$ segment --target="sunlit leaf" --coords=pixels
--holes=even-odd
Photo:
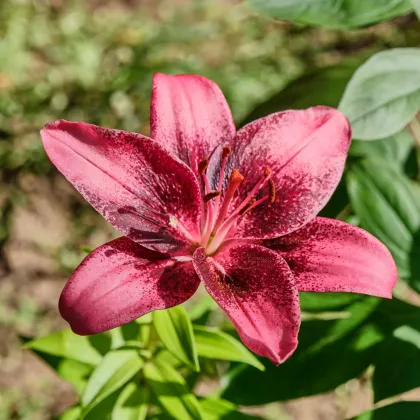
[[[178,420],[204,420],[199,403],[195,396],[190,392],[184,379],[172,366],[161,360],[155,360],[155,364],[149,363],[144,366],[144,373],[147,385],[151,392],[168,415],[172,418]]]
[[[118,398],[115,406],[112,412],[112,420],[144,420],[147,415],[148,405],[149,399],[147,390],[139,384],[134,382],[129,382],[121,392]]]
[[[85,415],[94,407],[126,383],[143,367],[144,363],[139,355],[137,350],[131,349],[120,349],[109,352],[105,356],[101,364],[94,371],[87,384],[84,392],[81,398],[81,402],[83,407],[83,415]]]
[[[181,306],[177,306],[169,309],[154,311],[152,315],[153,317],[153,323],[157,333],[162,342],[173,355],[192,368],[197,371],[199,371],[199,366],[195,341],[191,321],[185,309]]]
[[[418,70],[420,66],[420,48],[401,48],[387,50],[374,55],[356,71],[346,88],[342,99],[338,108],[350,119],[354,138],[362,140],[371,140],[380,139],[398,133],[412,120],[416,113],[420,111],[420,74]]]
[[[264,367],[252,353],[242,344],[238,340],[216,328],[213,328],[201,326],[194,326],[194,332],[196,340],[198,356],[206,358],[240,362],[249,364],[263,371]]]
[[[87,337],[74,334],[71,330],[67,329],[53,333],[45,337],[27,342],[24,347],[44,353],[59,357],[73,359],[87,364],[96,365],[101,362],[102,356],[110,347],[110,338],[104,334],[100,334]]]
[[[242,413],[238,411],[237,407],[233,404],[225,400],[219,399],[207,398],[200,401],[201,406],[203,410],[204,420],[222,420],[224,419],[229,420],[262,420],[262,418]]]

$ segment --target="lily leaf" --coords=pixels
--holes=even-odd
[[[350,200],[353,208],[360,220],[360,226],[374,235],[385,244],[392,254],[397,265],[400,277],[420,292],[420,265],[418,259],[420,248],[420,192],[397,167],[380,158],[369,158],[360,160],[351,166],[347,177]]]
[[[24,343],[24,347],[36,351],[54,356],[76,360],[85,364],[96,365],[101,362],[102,356],[110,348],[111,342],[109,337],[104,334],[98,334],[90,337],[77,335],[73,333],[70,329],[65,329],[41,338]]]
[[[87,384],[84,392],[81,398],[81,402],[83,409],[82,416],[86,416],[88,412],[118,389],[128,382],[132,377],[142,369],[144,363],[139,355],[137,350],[131,349],[119,349],[110,352],[105,356],[101,364],[94,371]]]
[[[420,109],[420,48],[401,48],[387,50],[374,55],[357,70],[347,86],[338,108],[350,119],[354,138],[361,140],[374,140],[390,136],[401,131],[413,118]]]
[[[216,328],[213,328],[201,326],[194,326],[194,332],[196,340],[198,355],[203,358],[216,359],[246,363],[255,367],[261,370],[265,369],[258,359],[237,340],[228,334],[225,333]]]
[[[145,365],[144,372],[146,382],[151,392],[168,415],[172,418],[178,420],[203,420],[203,415],[198,401],[195,396],[191,393],[184,379],[173,367],[162,360],[155,360],[154,364],[150,363]]]
[[[144,420],[147,415],[149,398],[147,389],[139,387],[141,386],[134,382],[129,382],[121,392],[119,396],[112,412],[112,420]]]
[[[361,27],[408,13],[411,8],[410,0],[343,0],[338,2],[335,0],[248,0],[251,6],[259,11],[277,19],[294,21],[300,23],[324,26],[334,28],[350,28]]]
[[[172,354],[195,371],[199,371],[199,366],[197,352],[192,325],[189,317],[185,309],[181,306],[177,306],[169,309],[154,311],[152,315],[153,317],[153,323],[157,333],[161,341]]]

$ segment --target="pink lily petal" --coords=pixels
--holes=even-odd
[[[204,249],[200,248],[195,251],[193,258],[193,263],[198,275],[209,293],[227,314],[236,328],[244,344],[257,354],[270,358],[276,365],[285,361],[296,349],[298,342],[297,338],[300,325],[300,311],[298,293],[292,273],[283,258],[266,248],[252,244],[233,247],[215,257],[206,257]]]
[[[62,293],[59,303],[59,309],[62,316],[70,325],[74,332],[81,335],[93,334],[108,330],[129,322],[151,311],[175,306],[184,302],[194,294],[199,284],[199,280],[191,263],[177,263],[173,260],[162,258],[161,254],[148,250],[125,237],[121,237],[99,247],[87,256],[71,276]]]
[[[187,248],[189,244],[184,232],[188,230],[193,235],[199,235],[199,222],[201,205],[200,190],[194,174],[185,164],[168,153],[162,146],[150,139],[139,134],[103,128],[91,124],[67,122],[62,120],[47,124],[41,132],[45,149],[52,162],[91,204],[98,211],[115,227],[122,233],[149,248],[162,252],[173,252]]]
[[[245,126],[239,131],[233,145],[233,152],[228,161],[228,168],[225,172],[227,177],[233,168],[237,168],[245,177],[230,211],[237,207],[261,177],[265,168],[270,168],[276,191],[276,199],[272,205],[268,205],[268,201],[256,207],[245,216],[238,227],[235,237],[259,239],[274,238],[292,232],[312,219],[328,201],[341,178],[351,138],[350,126],[344,115],[335,109],[324,107],[314,107],[306,110],[280,112],[255,121]],[[213,189],[217,183],[220,153],[214,153],[208,171]],[[256,199],[268,194],[268,186],[261,189]]]
[[[295,276],[295,281],[299,291],[316,292],[354,292],[386,298],[392,298],[392,290],[398,278],[396,266],[390,253],[386,247],[374,237],[365,231],[341,221],[317,217],[311,222],[297,231],[281,238],[265,241],[264,245],[275,251],[287,261]]]
[[[213,150],[222,142],[231,142],[236,132],[230,109],[219,87],[212,81],[202,76],[190,75],[182,75],[172,76],[158,73],[154,75],[151,105],[151,137],[165,145],[168,149],[186,163],[197,173],[197,165],[201,160],[209,158]]]

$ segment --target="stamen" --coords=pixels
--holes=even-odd
[[[211,191],[205,195],[204,198],[204,202],[206,203],[213,199],[213,198],[217,197],[221,195],[221,191]]]
[[[249,201],[249,202],[239,213],[240,216],[243,216],[251,210],[251,208],[253,205],[257,200],[254,198]]]
[[[276,196],[276,188],[273,180],[271,179],[269,179],[269,185],[268,183],[269,191],[269,205],[273,204],[275,202]]]
[[[228,186],[221,208],[217,219],[213,229],[212,233],[213,236],[222,223],[225,217],[228,210],[229,205],[236,191],[244,179],[244,177],[236,168],[231,173]]]
[[[249,202],[265,182],[269,176],[271,172],[270,168],[266,168],[263,173],[263,175],[256,184],[245,199],[241,204],[229,217],[225,223],[229,221],[241,211]]]
[[[199,175],[203,175],[206,170],[207,169],[209,165],[209,160],[207,159],[205,159],[200,162],[199,161],[198,167],[198,171]]]

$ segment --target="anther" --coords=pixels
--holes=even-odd
[[[223,146],[222,157],[222,158],[226,158],[231,155],[232,151],[232,147],[230,146],[225,146],[224,148]]]
[[[229,183],[235,185],[236,189],[244,179],[244,177],[237,169],[233,169],[233,170],[230,176]]]
[[[217,197],[221,195],[221,191],[211,191],[205,195],[204,198],[204,202],[206,203],[213,199],[213,198]]]
[[[270,175],[271,171],[270,168],[266,168],[263,173],[264,177],[266,178]]]
[[[203,175],[209,165],[209,160],[207,159],[205,159],[200,162],[199,161],[198,167],[198,171],[200,175]]]
[[[268,183],[269,191],[269,195],[268,200],[269,198],[269,204],[273,204],[276,198],[276,188],[273,180],[271,179],[269,179]]]
[[[242,216],[244,216],[250,209],[256,201],[256,199],[252,198],[243,208],[239,213]]]

